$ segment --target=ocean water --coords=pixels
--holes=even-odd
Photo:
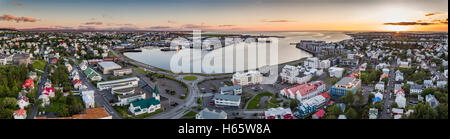
[[[142,48],[142,52],[135,53],[137,52],[124,53],[124,55],[130,58],[143,63],[163,69],[167,70],[178,71],[171,68],[171,60],[175,55],[179,55],[190,51],[199,53],[203,56],[215,54],[213,57],[223,62],[222,66],[214,67],[213,73],[225,73],[239,71],[236,63],[244,61],[244,69],[254,69],[266,65],[264,64],[248,64],[258,60],[258,55],[247,54],[243,57],[237,58],[235,53],[234,58],[233,63],[225,63],[223,59],[229,59],[229,57],[225,57],[223,51],[227,52],[232,51],[237,52],[241,51],[246,52],[254,50],[255,45],[247,45],[243,47],[237,46],[228,46],[210,51],[195,49],[183,49],[180,51],[162,51],[157,47],[150,47]],[[260,36],[258,35],[275,36],[284,36],[284,38],[278,38],[278,54],[276,62],[271,65],[288,62],[311,56],[310,54],[294,47],[296,46],[289,43],[297,43],[301,40],[320,40],[328,42],[336,42],[352,38],[343,32],[207,32],[205,33],[228,34],[236,34],[253,35]],[[190,71],[181,71],[181,72],[190,73],[212,73],[207,70],[198,71],[194,71],[191,63]],[[189,61],[194,62],[202,61],[203,60],[198,58],[196,59],[193,58]],[[265,50],[268,55],[267,60],[271,58],[269,54],[270,48]],[[184,57],[177,61],[177,64],[181,64],[182,59],[187,57]],[[215,63],[213,61],[209,64]]]

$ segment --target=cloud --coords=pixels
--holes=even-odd
[[[9,21],[24,22],[34,22],[38,21],[34,18],[28,17],[15,17],[11,15],[6,15],[6,14],[2,16],[0,16],[0,21],[4,20],[5,21]]]
[[[109,23],[106,25],[111,26],[129,26],[127,27],[132,26],[136,26],[133,24],[128,24],[130,23],[123,24],[113,23]]]
[[[85,25],[102,25],[103,23],[99,21],[94,21],[92,22],[87,22],[83,24]]]
[[[218,25],[218,27],[233,27],[237,25],[231,25],[227,24],[225,25]]]
[[[280,23],[291,22],[296,22],[292,20],[286,20],[282,19],[284,20],[262,20],[262,22],[276,23]]]
[[[25,4],[21,3],[11,2],[11,4],[18,6],[23,6]]]
[[[168,20],[167,23],[173,24],[177,24],[177,22],[176,21]]]
[[[412,25],[433,25],[437,23],[422,22],[394,22],[392,23],[385,23],[382,25],[401,25],[405,26]]]
[[[432,13],[429,13],[424,16],[430,16],[437,15],[444,14],[444,12],[436,12]]]
[[[173,28],[169,26],[150,26],[152,27],[148,27],[147,29],[154,30],[169,29]]]
[[[186,29],[194,29],[207,28],[211,26],[209,26],[201,24],[203,25],[188,24],[184,24],[186,25],[182,25],[181,28]]]

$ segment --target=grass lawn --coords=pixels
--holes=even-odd
[[[259,104],[261,97],[266,96],[272,96],[273,94],[269,92],[264,92],[266,93],[262,93],[257,95],[251,100],[250,101],[246,109],[256,109],[260,107]]]
[[[136,67],[133,68],[133,69],[142,74],[148,74],[146,73],[148,72],[143,69]]]
[[[197,80],[197,77],[195,76],[187,76],[182,79],[190,81]]]
[[[181,118],[183,119],[195,119],[195,117],[197,113],[192,111],[190,111]]]
[[[44,62],[46,61],[40,60],[35,60],[32,65],[33,65],[33,67],[42,71],[43,71],[46,63]]]

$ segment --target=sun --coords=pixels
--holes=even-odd
[[[395,32],[406,31],[410,29],[410,27],[408,26],[394,25],[384,25],[383,30],[390,31],[397,31]]]

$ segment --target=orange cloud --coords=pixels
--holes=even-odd
[[[429,13],[424,16],[430,16],[437,15],[444,14],[444,12],[436,12],[432,13]]]
[[[10,2],[14,5],[19,6],[23,6],[25,4],[22,3]]]
[[[2,16],[0,16],[0,21],[4,20],[5,21],[9,21],[24,22],[34,22],[38,21],[34,18],[28,17],[15,17],[11,15],[6,15],[6,14]]]
[[[288,20],[262,20],[262,22],[273,22],[271,23],[277,22],[281,23],[288,22],[294,22],[296,21]]]
[[[104,23],[99,21],[95,21],[93,22],[87,22],[83,24],[85,25],[101,25]]]

